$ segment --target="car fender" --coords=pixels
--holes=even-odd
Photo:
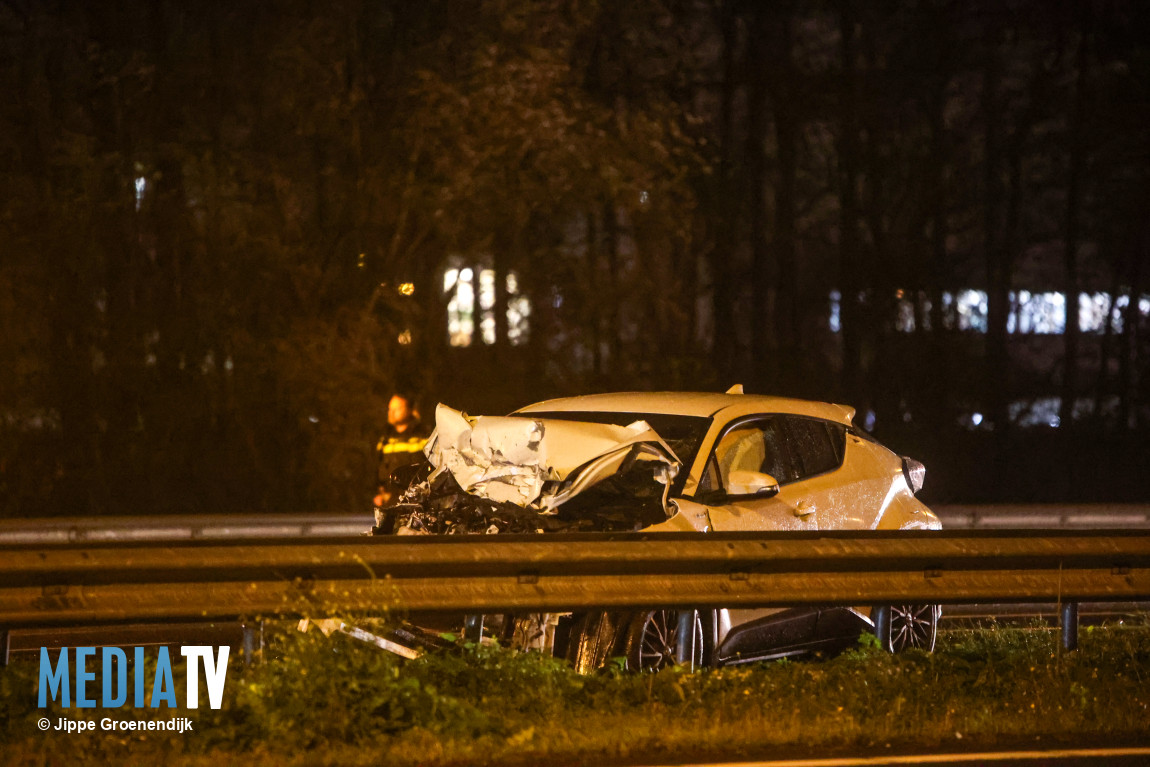
[[[885,508],[875,529],[882,530],[940,530],[942,526],[938,517],[924,504],[912,495],[903,481],[904,487],[895,493]]]
[[[668,506],[671,516],[664,522],[645,528],[643,532],[710,532],[711,528],[708,507],[688,499],[679,498],[668,501]]]

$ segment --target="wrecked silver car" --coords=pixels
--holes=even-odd
[[[743,394],[737,386],[726,393],[625,393],[566,398],[534,404],[507,416],[470,416],[440,404],[436,412],[436,429],[425,450],[427,463],[410,471],[400,503],[378,514],[375,534],[421,535],[573,532],[900,529],[939,529],[939,519],[915,497],[925,473],[919,462],[897,456],[852,425],[853,409],[833,404]],[[613,657],[624,657],[631,668],[658,668],[673,662],[725,665],[831,650],[856,642],[862,631],[873,631],[892,652],[910,647],[933,649],[939,613],[937,605],[883,606],[864,608],[610,612],[557,616],[504,616],[488,620],[487,630],[514,644],[548,650],[570,659],[579,670],[592,670]]]

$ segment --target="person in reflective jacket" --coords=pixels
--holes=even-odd
[[[378,508],[393,504],[402,488],[394,487],[389,479],[396,470],[423,460],[422,452],[427,442],[429,432],[421,421],[412,396],[405,393],[396,393],[391,397],[388,407],[388,429],[380,438],[376,447],[380,460],[377,475],[377,493],[372,502]]]

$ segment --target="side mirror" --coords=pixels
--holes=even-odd
[[[767,498],[779,493],[779,485],[776,479],[770,475],[765,473],[745,470],[736,470],[731,472],[727,479],[726,494],[732,496]]]

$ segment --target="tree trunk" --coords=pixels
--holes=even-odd
[[[1009,361],[1007,357],[1006,334],[1009,311],[1008,297],[1010,270],[1004,260],[1007,256],[999,235],[999,214],[1002,198],[999,177],[1002,163],[999,131],[1001,111],[997,90],[999,83],[998,38],[990,42],[983,73],[983,115],[985,123],[983,231],[988,303],[985,386],[987,408],[994,428],[1001,434],[1007,429],[1007,393]]]
[[[838,176],[840,199],[839,246],[839,273],[841,297],[841,315],[844,394],[847,402],[861,409],[866,405],[862,376],[861,352],[863,333],[860,297],[862,252],[859,228],[859,206],[857,193],[859,152],[855,27],[856,23],[851,0],[839,0],[839,10],[841,34],[840,55],[842,71],[840,85],[842,92],[839,132],[837,143],[838,157]]]
[[[927,270],[928,280],[927,294],[930,301],[929,319],[930,325],[929,352],[930,365],[922,379],[924,397],[922,404],[929,423],[937,427],[949,420],[950,381],[948,358],[948,334],[945,327],[943,308],[944,281],[950,273],[946,239],[948,230],[947,211],[946,168],[948,160],[945,129],[946,79],[939,78],[932,96],[930,119],[930,157],[928,163],[929,183],[931,188],[930,213],[930,262]]]
[[[587,263],[588,295],[590,300],[586,302],[585,309],[589,311],[586,316],[591,335],[592,371],[596,386],[599,386],[603,375],[602,341],[600,309],[601,304],[600,295],[602,289],[599,278],[601,235],[596,214],[592,209],[586,212],[587,226]]]
[[[606,293],[607,301],[607,314],[606,318],[608,358],[612,371],[615,375],[622,375],[626,372],[621,369],[623,358],[621,351],[621,320],[620,305],[623,301],[623,295],[620,286],[621,277],[619,259],[619,249],[618,212],[613,199],[608,198],[602,206],[604,246],[606,261],[608,289]]]
[[[1096,379],[1092,419],[1100,432],[1104,426],[1103,409],[1107,392],[1110,388],[1110,365],[1113,342],[1113,330],[1116,318],[1115,306],[1121,289],[1121,275],[1124,266],[1117,257],[1114,261],[1113,273],[1102,334],[1099,351],[1098,371]]]
[[[735,249],[737,224],[734,140],[734,114],[737,85],[737,53],[739,20],[730,2],[722,2],[717,9],[722,40],[722,80],[720,86],[719,168],[712,198],[713,216],[717,229],[709,261],[712,284],[712,307],[713,325],[712,356],[714,367],[723,386],[729,386],[733,381],[737,345],[733,309],[737,293],[732,265]]]
[[[766,110],[768,63],[764,54],[763,42],[769,31],[764,5],[756,4],[753,8],[748,31],[747,56],[748,87],[747,92],[748,123],[745,152],[747,173],[749,217],[749,234],[752,254],[750,283],[752,296],[751,326],[751,386],[755,392],[767,392],[774,382],[770,370],[777,365],[773,348],[769,297],[771,293],[765,195],[766,179],[765,143],[768,129]]]
[[[1130,260],[1130,270],[1129,274],[1130,294],[1124,317],[1121,345],[1120,376],[1121,385],[1120,406],[1123,422],[1127,429],[1133,430],[1139,427],[1139,353],[1140,349],[1139,328],[1140,314],[1139,303],[1144,275],[1143,261],[1148,257],[1148,236],[1144,233],[1138,240],[1138,251]]]
[[[1085,119],[1085,85],[1088,62],[1089,21],[1090,3],[1082,3],[1082,22],[1076,60],[1076,77],[1074,101],[1070,127],[1070,162],[1067,195],[1065,249],[1064,256],[1066,308],[1066,319],[1064,337],[1064,358],[1060,422],[1063,427],[1071,426],[1074,403],[1077,396],[1078,362],[1080,329],[1078,319],[1079,290],[1078,259],[1082,175],[1086,157],[1085,137],[1083,127]]]
[[[787,394],[802,395],[803,376],[801,326],[799,306],[799,284],[796,251],[796,201],[798,138],[801,128],[801,119],[797,114],[793,83],[796,75],[791,58],[790,8],[788,6],[783,17],[776,20],[777,34],[772,36],[771,67],[772,99],[778,167],[778,181],[775,193],[775,230],[772,240],[774,256],[778,267],[774,313],[774,325],[778,347],[777,362],[772,364],[774,387]]]

